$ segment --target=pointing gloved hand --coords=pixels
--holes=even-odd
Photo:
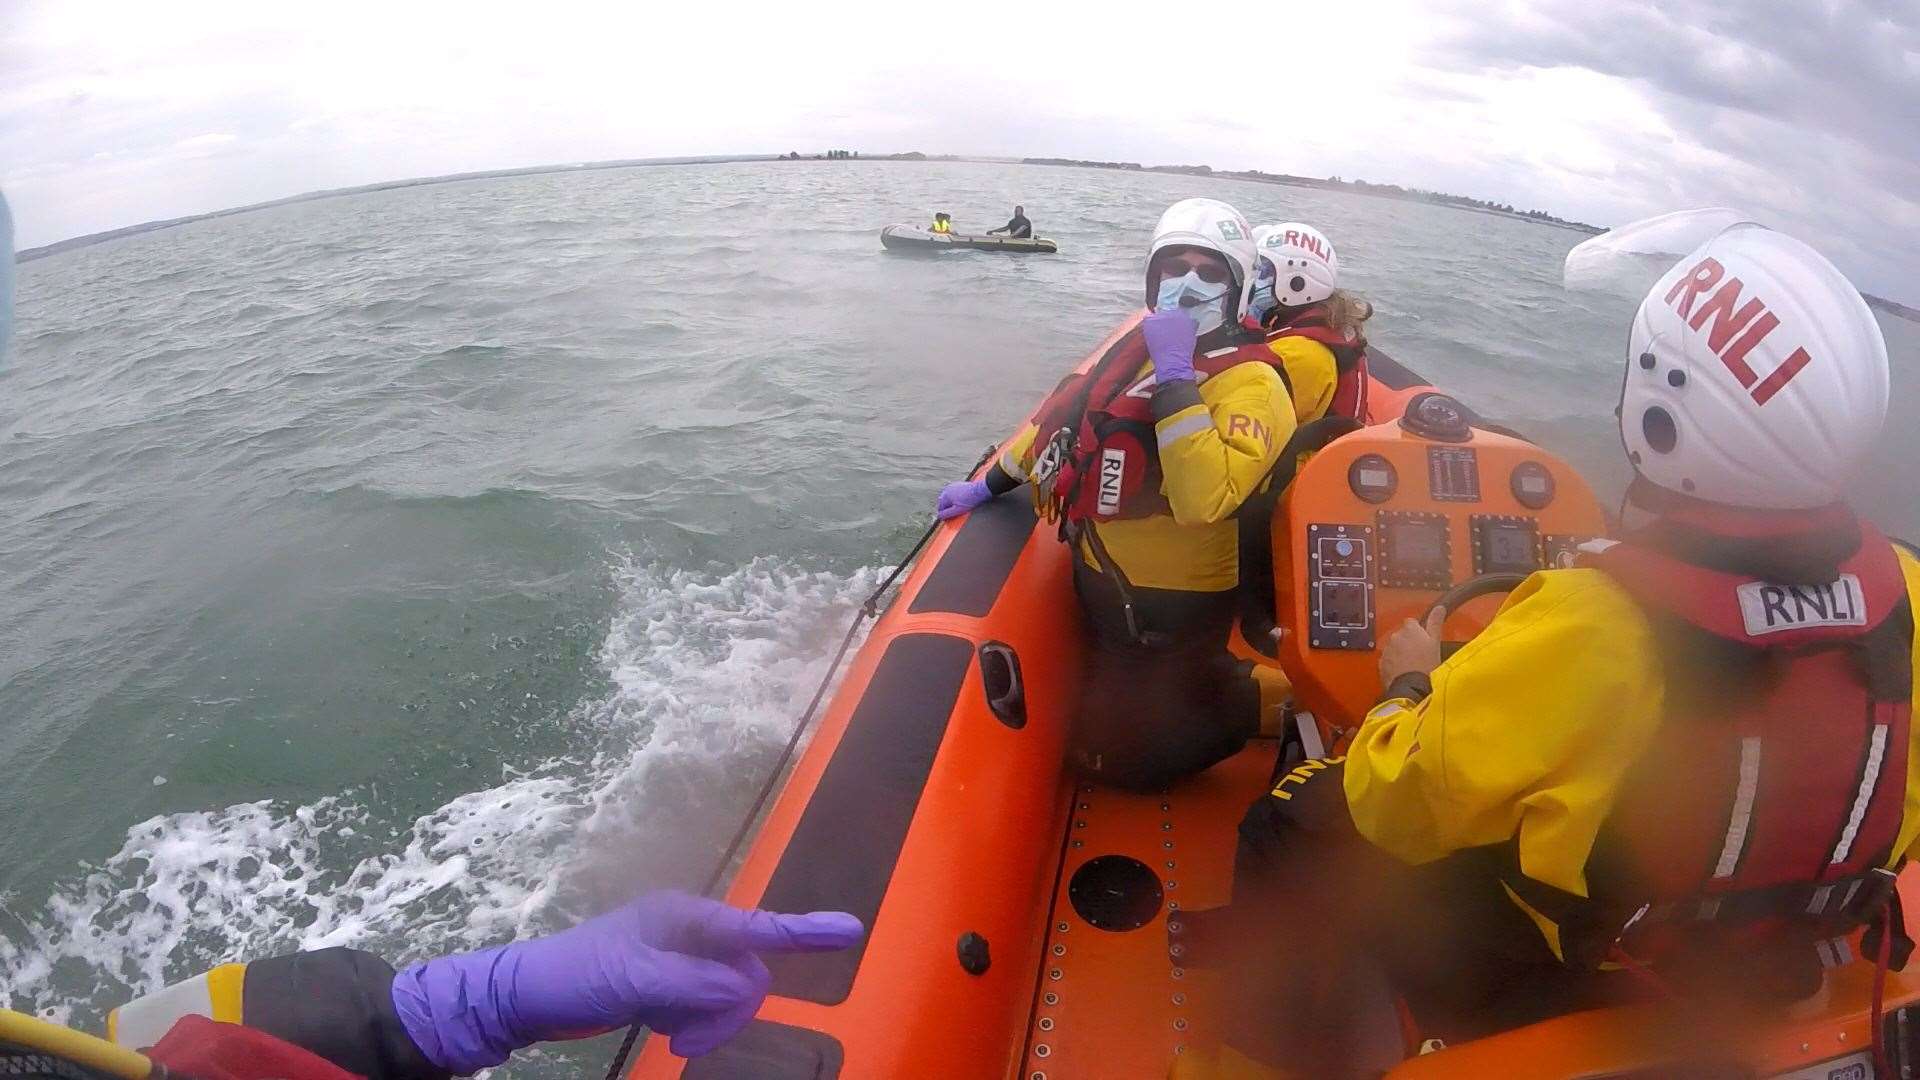
[[[985,478],[948,483],[941,491],[936,502],[936,517],[941,520],[947,520],[969,511],[991,500],[994,496]]]
[[[1195,376],[1193,363],[1197,337],[1197,326],[1194,319],[1178,308],[1172,307],[1146,315],[1141,324],[1141,330],[1154,368],[1156,385],[1178,380],[1192,380]]]
[[[859,919],[847,913],[780,914],[742,910],[681,892],[654,893],[559,933],[500,947],[424,961],[397,974],[391,1000],[408,1034],[430,1061],[459,1075],[504,1062],[513,1050],[540,1041],[584,1037],[636,1022],[670,1036],[670,1051],[687,1058],[715,1050],[751,1022],[770,987],[770,973],[758,954],[839,950],[856,944],[865,933]]]

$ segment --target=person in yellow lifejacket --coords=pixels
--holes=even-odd
[[[1305,424],[1330,414],[1365,421],[1367,385],[1365,323],[1372,315],[1372,304],[1339,286],[1339,261],[1332,242],[1316,228],[1298,221],[1255,228],[1255,284],[1245,320],[1249,330],[1263,334],[1286,371],[1298,423]]]
[[[683,893],[658,892],[556,934],[476,952],[424,960],[399,971],[366,951],[333,948],[220,967],[136,1000],[110,1013],[106,1041],[0,1009],[0,1074],[71,1078],[177,1076],[208,1080],[440,1080],[499,1065],[516,1050],[542,1041],[575,1039],[638,1023],[668,1038],[672,1053],[696,1058],[717,1051],[751,1022],[771,983],[762,955],[844,949],[865,935],[858,918],[839,912],[787,915],[738,909]],[[50,1056],[73,1068],[20,1070]],[[713,1067],[752,1070],[751,1061]]]
[[[1880,327],[1856,290],[1826,259],[1798,240],[1750,224],[1723,232],[1683,259],[1648,294],[1633,321],[1617,416],[1632,471],[1619,541],[1591,543],[1581,566],[1533,573],[1477,637],[1443,661],[1437,638],[1445,613],[1401,627],[1381,651],[1382,694],[1342,758],[1309,761],[1279,779],[1241,824],[1234,903],[1220,919],[1234,943],[1235,1012],[1226,1042],[1174,1070],[1176,1076],[1355,1076],[1397,1054],[1397,1023],[1374,1040],[1362,1005],[1390,984],[1425,1034],[1465,1038],[1637,994],[1654,978],[1682,1000],[1774,1006],[1820,989],[1824,965],[1847,961],[1846,932],[1868,925],[1866,951],[1900,967],[1911,949],[1892,880],[1920,837],[1920,749],[1913,745],[1920,653],[1912,615],[1920,596],[1920,558],[1857,516],[1844,499],[1887,419],[1889,367]]]
[[[936,509],[942,518],[956,516],[1030,481],[1042,513],[1059,520],[1078,554],[1075,582],[1094,645],[1073,740],[1074,759],[1087,775],[1127,788],[1150,789],[1212,765],[1240,749],[1261,723],[1261,694],[1248,665],[1235,660],[1225,648],[1238,608],[1240,542],[1235,514],[1261,491],[1295,428],[1294,409],[1274,354],[1239,322],[1252,284],[1252,231],[1237,210],[1214,199],[1187,199],[1169,208],[1156,226],[1148,254],[1144,297],[1150,313],[1083,374],[1065,379],[983,477],[947,486]]]
[[[930,227],[930,231],[937,234],[952,234],[952,228],[950,215],[944,212],[937,212],[934,217],[934,221]]]

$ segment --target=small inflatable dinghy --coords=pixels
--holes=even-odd
[[[881,230],[881,243],[889,250],[914,251],[985,250],[1018,253],[1057,253],[1057,246],[1053,240],[1044,238],[1016,238],[1000,235],[947,233],[937,234],[918,226],[895,224]]]
[[[1283,762],[1341,750],[1380,692],[1378,659],[1385,632],[1445,595],[1455,631],[1477,632],[1497,610],[1498,592],[1531,570],[1568,564],[1574,547],[1606,529],[1601,505],[1579,474],[1549,450],[1491,426],[1377,349],[1370,351],[1366,427],[1335,438],[1304,463],[1272,518],[1275,621],[1286,630],[1277,659],[1242,652],[1289,680],[1293,704],[1285,737],[1255,739],[1240,755],[1160,792],[1135,795],[1076,778],[1065,754],[1087,644],[1072,581],[1071,554],[1020,492],[943,523],[856,654],[725,892],[730,903],[789,911],[848,909],[871,927],[861,946],[838,953],[769,957],[773,993],[740,1038],[708,1056],[685,1062],[649,1039],[627,1080],[971,1080],[1163,1080],[1180,1057],[1220,1037],[1222,982],[1183,956],[1183,916],[1229,900],[1237,823]],[[1658,1014],[1631,1006],[1575,1013],[1491,1035],[1405,1031],[1404,1057],[1386,1079],[1697,1076],[1692,1047],[1659,1043]],[[1836,966],[1821,998],[1758,1026],[1729,1074],[1777,1079],[1871,1076],[1872,963]],[[1885,977],[1884,1022],[1895,1061],[1913,1060],[1920,1009],[1920,965]],[[1086,358],[1090,366],[1137,323],[1136,315]],[[1427,1036],[1444,1036],[1446,1049],[1422,1054]],[[1920,903],[1912,872],[1900,890]]]

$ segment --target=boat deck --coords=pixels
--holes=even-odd
[[[1164,1077],[1170,1064],[1197,1037],[1209,1036],[1216,977],[1179,966],[1178,928],[1181,910],[1212,908],[1229,901],[1237,826],[1249,805],[1268,787],[1279,744],[1262,738],[1234,758],[1161,794],[1138,795],[1081,783],[1074,789],[1061,869],[1053,899],[1043,965],[1020,1076],[1032,1080],[1090,1077]]]

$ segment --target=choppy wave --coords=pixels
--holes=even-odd
[[[61,883],[38,911],[7,904],[0,946],[0,986],[7,999],[53,1019],[93,1020],[100,1003],[126,999],[226,960],[338,945],[370,947],[397,961],[494,943],[565,921],[653,885],[694,881],[711,867],[746,790],[758,784],[847,619],[874,583],[877,571],[813,572],[772,558],[727,571],[692,571],[627,559],[616,568],[622,599],[600,650],[613,692],[575,708],[573,722],[598,732],[604,748],[587,759],[532,761],[494,786],[460,795],[396,832],[380,824],[363,791],[347,791],[298,806],[267,800],[151,818],[129,828],[120,851]]]

